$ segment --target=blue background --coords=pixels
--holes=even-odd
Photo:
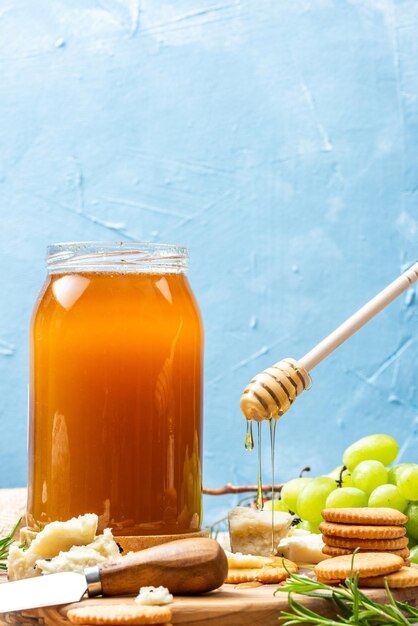
[[[152,240],[187,244],[191,254],[190,278],[204,317],[206,336],[204,485],[256,482],[256,458],[243,450],[244,422],[238,407],[240,393],[253,374],[286,356],[299,357],[418,257],[418,3],[414,0],[77,0],[3,0],[0,10],[0,276],[2,295],[0,305],[0,486],[24,485],[26,477],[27,337],[31,308],[45,276],[44,251],[49,242],[71,240]],[[417,332],[418,312],[414,287],[313,372],[313,387],[278,424],[278,479],[288,479],[309,463],[316,475],[337,466],[344,448],[356,438],[374,432],[387,432],[399,439],[402,460],[418,460]],[[206,521],[220,517],[236,498],[206,498]],[[264,452],[267,481],[269,449]]]

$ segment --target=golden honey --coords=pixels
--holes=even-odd
[[[28,523],[31,528],[55,520],[63,520],[88,512],[98,513],[101,527],[111,526],[115,535],[138,535],[184,533],[199,530],[201,522],[201,467],[203,334],[200,314],[185,274],[186,254],[184,249],[154,244],[76,244],[51,247],[49,262],[50,271],[33,313],[30,344],[29,457]]]

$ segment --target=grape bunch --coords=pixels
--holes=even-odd
[[[399,510],[408,516],[406,527],[411,553],[410,560],[418,564],[418,463],[403,463],[390,466],[396,459],[398,452],[398,444],[391,436],[384,434],[376,434],[362,438],[348,447],[343,454],[343,465],[336,468],[327,475],[314,478],[302,477],[290,480],[283,486],[280,499],[265,503],[267,508],[293,512],[301,518],[300,527],[311,532],[319,532],[319,524],[322,520],[321,510],[326,508],[365,507],[387,507]]]

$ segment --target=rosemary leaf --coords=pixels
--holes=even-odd
[[[322,626],[337,626],[341,625],[362,626],[410,626],[417,624],[418,610],[406,603],[395,600],[386,580],[385,585],[387,603],[383,604],[375,601],[359,589],[359,575],[351,576],[346,579],[345,583],[335,587],[317,581],[301,575],[293,574],[288,571],[289,576],[285,584],[277,589],[275,593],[288,593],[289,610],[281,612],[279,618],[281,626],[295,626],[299,624]],[[307,597],[320,599],[332,605],[338,614],[333,620],[323,616],[299,602],[293,597],[294,593]]]
[[[5,537],[0,539],[0,570],[7,570],[7,559],[10,545],[12,544],[17,531],[20,525],[22,519],[21,517],[9,535]]]

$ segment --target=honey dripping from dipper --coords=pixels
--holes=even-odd
[[[270,450],[271,466],[272,486],[271,497],[272,501],[271,516],[271,550],[273,556],[276,551],[274,537],[274,517],[275,513],[274,500],[275,470],[275,441],[277,422],[279,415],[268,420],[270,433]],[[257,422],[257,454],[258,458],[257,462],[258,468],[256,506],[257,510],[263,510],[264,506],[264,502],[262,482],[262,439],[261,434],[262,422]],[[254,449],[254,442],[252,430],[252,420],[248,418],[246,426],[245,446],[246,450],[251,451]]]

